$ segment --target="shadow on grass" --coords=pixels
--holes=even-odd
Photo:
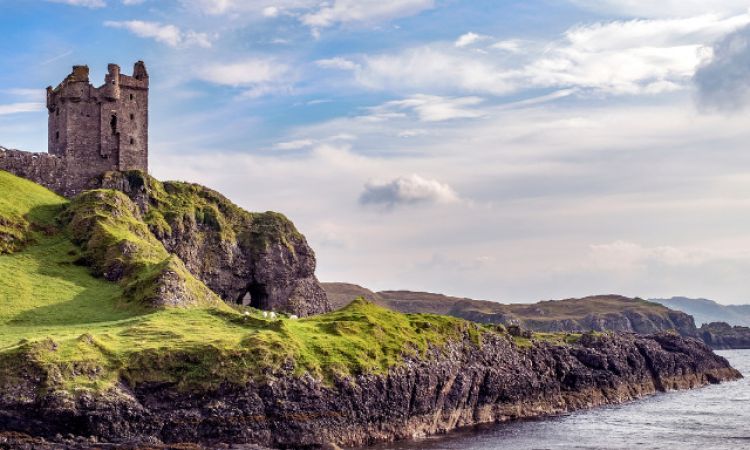
[[[117,321],[144,315],[153,312],[144,308],[124,303],[122,288],[114,283],[95,278],[86,267],[79,266],[73,263],[78,257],[77,247],[72,244],[62,232],[52,236],[40,236],[35,244],[29,247],[19,255],[31,260],[29,277],[33,286],[33,293],[37,298],[29,300],[37,305],[18,314],[7,323],[11,325],[57,326],[90,324]],[[41,297],[43,304],[38,304]]]

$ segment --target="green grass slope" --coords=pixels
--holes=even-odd
[[[0,223],[0,254],[11,253],[20,249],[32,238],[31,228],[43,229],[53,223],[55,217],[66,203],[65,199],[38,185],[29,181],[18,178],[4,171],[0,171]]]
[[[34,388],[40,393],[57,391],[71,393],[106,390],[122,379],[133,385],[152,382],[173,384],[183,389],[206,389],[224,382],[240,384],[279,368],[299,374],[310,373],[325,380],[340,374],[382,373],[409,355],[424,354],[429,347],[439,348],[451,339],[468,339],[480,344],[483,334],[495,330],[448,316],[400,314],[361,299],[336,312],[298,320],[285,317],[264,318],[258,310],[229,308],[183,268],[182,262],[163,248],[128,197],[116,191],[100,190],[86,192],[69,202],[36,185],[0,172],[0,216],[6,222],[22,223],[24,247],[0,255],[0,394],[17,383],[27,383],[33,373],[40,384]],[[186,308],[152,303],[152,298],[194,296]],[[174,204],[163,211],[181,209]],[[232,216],[228,210],[222,217]]]

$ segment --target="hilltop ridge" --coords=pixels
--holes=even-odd
[[[351,300],[352,295],[361,295],[383,306],[406,313],[429,313],[449,315],[480,323],[488,323],[508,325],[515,324],[537,332],[576,332],[599,331],[630,332],[645,334],[673,330],[684,336],[698,337],[698,331],[691,316],[682,312],[673,310],[659,304],[640,299],[635,299],[617,295],[602,295],[576,299],[552,300],[529,304],[505,304],[491,301],[454,297],[434,293],[403,291],[383,291],[375,293],[360,286],[343,283],[322,283],[334,308]]]

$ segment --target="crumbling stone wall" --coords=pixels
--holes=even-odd
[[[68,193],[73,194],[68,187],[67,166],[65,159],[45,153],[34,153],[15,150],[11,150],[0,147],[0,170],[4,170],[42,185],[62,195]]]

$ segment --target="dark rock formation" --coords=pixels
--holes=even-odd
[[[700,335],[704,342],[715,349],[750,349],[750,327],[736,326],[733,327],[726,323],[722,322],[713,322],[704,325],[699,329]]]
[[[293,376],[294,366],[241,386],[226,384],[207,392],[183,392],[170,385],[122,385],[104,394],[84,394],[74,397],[64,392],[45,389],[49,384],[31,362],[20,379],[0,380],[0,431],[22,432],[51,439],[58,435],[92,436],[99,441],[250,443],[281,448],[316,448],[328,443],[350,446],[443,433],[462,426],[553,414],[605,404],[620,403],[662,391],[690,388],[740,378],[741,374],[699,341],[668,334],[605,336],[584,335],[576,345],[566,346],[538,343],[528,348],[518,348],[503,335],[487,334],[480,346],[468,339],[453,341],[424,359],[407,359],[384,375],[368,374],[324,382],[308,376]]]
[[[241,209],[216,191],[194,184],[175,182],[162,183],[139,172],[113,172],[105,175],[101,183],[104,188],[121,190],[135,202],[153,234],[159,239],[169,252],[177,255],[185,264],[189,271],[227,302],[245,304],[261,309],[305,316],[331,311],[326,294],[315,276],[316,258],[305,238],[286,217],[276,212],[250,213]]]

